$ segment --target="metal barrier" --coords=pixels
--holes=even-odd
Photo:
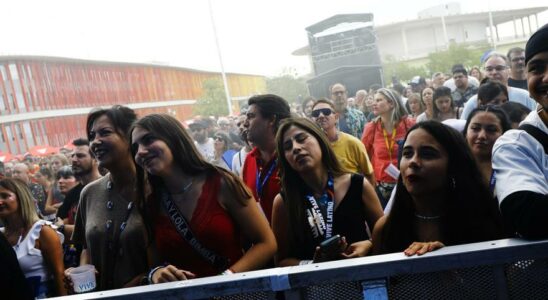
[[[403,253],[398,253],[292,267],[278,268],[154,285],[69,296],[62,299],[127,299],[131,300],[148,299],[282,299],[281,294],[288,300],[299,299],[475,299],[548,299],[548,240],[540,241],[527,241],[519,239],[505,239],[486,242],[447,247],[422,256],[405,257]]]

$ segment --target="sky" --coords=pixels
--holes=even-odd
[[[220,72],[220,64],[207,0],[69,0],[0,0],[2,34],[0,38],[0,55],[39,55],[128,62],[153,63]],[[291,55],[292,51],[307,45],[306,27],[336,14],[357,13],[373,13],[375,26],[417,18],[418,11],[440,4],[437,0],[396,1],[392,0],[371,1],[343,0],[330,1],[318,0],[277,0],[273,1],[253,0],[210,0],[225,71],[276,76],[286,72],[301,75],[309,72],[308,58]],[[490,7],[495,10],[548,6],[547,2],[539,0],[494,1],[460,0],[462,13],[487,11]],[[548,22],[548,14],[544,12],[538,16],[540,25]]]

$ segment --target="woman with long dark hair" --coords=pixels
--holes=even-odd
[[[87,185],[82,192],[76,217],[73,238],[74,242],[82,245],[83,249],[80,260],[81,264],[93,264],[98,272],[97,277],[97,290],[105,290],[138,285],[148,269],[147,250],[149,243],[147,239],[141,215],[137,208],[136,173],[130,150],[129,130],[131,125],[136,119],[136,114],[132,109],[116,105],[111,108],[94,110],[88,115],[86,127],[91,150],[94,154],[99,166],[110,171],[107,175]]]
[[[382,215],[382,210],[373,186],[362,175],[346,173],[342,168],[324,133],[310,120],[302,118],[292,118],[283,122],[278,131],[276,138],[276,148],[280,165],[280,174],[283,191],[275,197],[273,210],[272,225],[278,244],[278,252],[275,259],[278,266],[286,266],[330,260],[363,256],[369,252],[371,245],[369,238],[368,229],[372,230],[376,222]],[[342,238],[327,250],[318,246],[324,241],[339,234]]]
[[[433,107],[433,119],[441,122],[450,119],[459,119],[460,115],[462,112],[462,107],[456,107],[451,94],[451,89],[442,85],[434,90],[433,99],[434,104]]]
[[[476,109],[471,112],[466,122],[463,133],[475,159],[483,178],[484,183],[488,185],[492,193],[494,192],[495,184],[495,176],[492,167],[492,151],[494,144],[498,138],[508,130],[512,129],[506,113],[500,108],[492,105],[488,105]]]
[[[169,115],[151,114],[135,122],[131,132],[132,148],[138,176],[138,193],[142,200],[142,208],[149,235],[157,251],[149,258],[154,267],[149,273],[148,279],[150,283],[157,283],[200,277],[254,270],[265,266],[272,258],[276,249],[276,242],[266,219],[261,213],[250,191],[238,177],[229,171],[213,165],[202,158],[191,138],[179,121]],[[243,253],[243,240],[251,243],[252,247]],[[166,261],[168,265],[159,265]]]
[[[400,166],[401,174],[399,178],[393,206],[389,214],[380,219],[373,235],[375,254],[404,251],[405,255],[422,254],[444,246],[491,240],[503,237],[502,224],[497,202],[483,180],[473,156],[462,135],[454,129],[435,121],[428,121],[417,124],[410,129],[405,139]]]

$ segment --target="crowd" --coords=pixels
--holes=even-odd
[[[270,93],[249,98],[248,107],[241,115],[217,118],[198,117],[186,124],[169,115],[155,114],[138,117],[132,109],[122,106],[92,110],[87,117],[85,137],[74,139],[72,151],[43,158],[25,157],[25,161],[0,164],[0,266],[0,286],[9,299],[31,299],[74,293],[69,274],[78,265],[91,264],[96,268],[97,291],[284,266],[289,266],[395,252],[418,256],[445,246],[517,236],[528,238],[548,238],[548,26],[544,26],[531,36],[525,49],[513,48],[505,55],[493,53],[486,57],[481,68],[466,69],[461,65],[454,65],[450,77],[436,71],[430,81],[417,76],[406,87],[398,83],[387,89],[376,84],[350,98],[343,83],[332,84],[329,99],[304,98],[300,107],[291,107],[285,99]]]

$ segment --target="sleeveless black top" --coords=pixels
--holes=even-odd
[[[349,188],[346,194],[340,203],[335,209],[333,219],[333,235],[338,234],[345,238],[349,245],[355,242],[370,239],[366,229],[366,218],[364,210],[364,205],[362,201],[363,179],[363,175],[357,174],[352,174]],[[306,226],[300,230],[307,230],[307,239],[304,243],[298,242],[294,244],[301,249],[291,249],[299,259],[312,259],[314,254],[315,248],[321,241],[313,239],[310,227]],[[309,224],[306,220],[304,224]]]

